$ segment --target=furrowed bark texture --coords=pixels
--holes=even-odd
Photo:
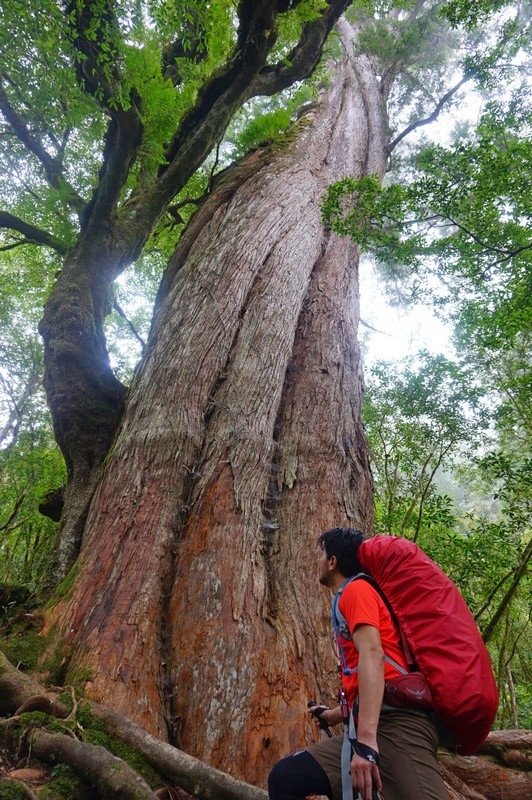
[[[371,529],[371,476],[359,417],[362,382],[357,338],[358,295],[356,246],[323,230],[318,206],[327,184],[345,175],[385,172],[386,123],[377,81],[364,58],[339,65],[318,109],[300,123],[297,135],[277,148],[257,152],[223,176],[185,234],[165,278],[146,356],[135,378],[120,431],[89,514],[77,580],[69,597],[52,612],[48,623],[62,633],[72,665],[90,670],[89,696],[130,716],[151,732],[239,778],[261,783],[273,761],[315,735],[304,711],[310,696],[333,697],[336,679],[329,634],[328,601],[316,585],[315,540],[320,531],[337,523]]]
[[[60,161],[51,157],[0,87],[0,106],[14,133],[43,166],[50,185],[65,190],[71,209],[78,215],[82,229],[73,248],[8,213],[0,213],[0,225],[19,232],[36,242],[67,254],[64,265],[51,292],[40,327],[45,349],[45,386],[56,438],[67,463],[68,475],[61,515],[57,576],[59,581],[72,565],[81,548],[89,505],[101,475],[101,468],[115,436],[122,415],[125,391],[110,369],[102,322],[111,311],[112,282],[139,256],[161,215],[219,142],[236,111],[251,97],[278,92],[313,73],[329,31],[349,4],[349,0],[329,0],[314,20],[305,24],[299,41],[289,55],[290,65],[266,63],[276,41],[279,18],[289,4],[262,0],[238,2],[233,23],[238,24],[237,46],[228,59],[203,85],[192,108],[183,116],[166,147],[164,162],[156,174],[146,174],[130,195],[127,181],[145,140],[141,98],[132,88],[127,108],[116,107],[115,94],[123,79],[119,58],[105,69],[107,34],[120,36],[117,3],[85,1],[65,3],[74,51],[77,77],[84,90],[100,104],[108,119],[98,181],[88,204],[66,181]],[[51,509],[44,503],[40,510],[46,515]]]

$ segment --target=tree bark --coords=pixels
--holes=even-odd
[[[146,355],[133,383],[122,424],[89,513],[77,578],[71,593],[50,615],[48,626],[61,633],[72,667],[90,670],[89,696],[118,709],[158,736],[181,745],[188,752],[253,783],[262,781],[275,758],[303,744],[311,729],[304,710],[309,697],[334,695],[336,680],[328,629],[328,600],[316,589],[315,540],[321,530],[335,524],[372,528],[371,477],[359,414],[362,382],[358,341],[358,251],[353,243],[330,234],[321,224],[319,202],[328,184],[343,176],[385,172],[387,130],[383,99],[368,59],[361,57],[338,64],[322,102],[282,145],[254,153],[224,175],[186,232],[165,276]],[[342,36],[353,38],[348,25]]]
[[[279,16],[286,8],[286,3],[267,0],[242,0],[235,10],[238,27],[234,51],[198,92],[194,106],[183,116],[167,147],[164,161],[157,173],[126,191],[126,185],[145,135],[140,109],[142,101],[132,89],[127,109],[116,103],[115,92],[121,81],[121,61],[117,56],[107,70],[102,67],[115,44],[105,39],[110,29],[119,37],[116,3],[111,0],[98,4],[87,0],[67,5],[72,45],[79,55],[75,64],[80,85],[99,102],[108,120],[98,181],[89,203],[85,203],[65,179],[61,164],[53,160],[3,93],[2,111],[18,138],[41,163],[52,186],[60,182],[80,220],[81,232],[73,249],[7,213],[0,213],[0,225],[20,231],[39,243],[66,254],[65,263],[52,290],[39,328],[44,342],[45,366],[44,382],[57,440],[66,461],[68,473],[61,524],[57,575],[62,578],[79,553],[89,505],[101,475],[101,467],[117,431],[123,409],[125,389],[111,372],[102,323],[111,310],[112,284],[128,264],[137,259],[164,210],[200,166],[222,136],[235,112],[251,97],[278,92],[312,73],[332,26],[348,5],[350,0],[329,0],[312,21],[305,23],[300,40],[289,55],[291,63],[267,64],[268,57],[277,39]]]
[[[450,800],[485,800],[500,799],[523,800],[529,797],[532,786],[532,731],[507,730],[490,733],[478,756],[463,758],[441,751],[442,770]],[[207,800],[266,800],[267,794],[258,787],[236,780],[226,773],[219,771],[147,733],[143,728],[109,708],[93,703],[89,703],[92,716],[102,723],[107,733],[136,751],[151,764],[154,769],[174,787],[183,787],[178,796],[197,796]],[[45,696],[46,689],[17,670],[0,651],[0,715],[12,713],[19,714],[25,710],[37,709],[63,718],[67,717],[68,710],[58,702]],[[93,761],[94,749],[85,752],[89,763],[85,764],[85,754],[80,747],[81,742],[70,739],[66,750],[61,746],[64,742],[62,737],[58,748],[53,751],[60,762],[69,763],[83,776],[98,780],[100,768],[112,763],[104,752],[99,764]],[[47,760],[52,742],[49,734],[43,731],[44,739],[40,757]],[[0,729],[8,732],[11,725],[20,718],[0,719]],[[136,781],[127,781],[134,791]],[[17,751],[20,747],[20,736],[17,734]],[[69,716],[75,715],[75,709]]]
[[[64,457],[67,469],[67,482],[62,498],[63,506],[68,512],[63,515],[58,560],[61,577],[74,561],[80,547],[89,506],[101,474],[100,468],[110,447],[123,411],[126,389],[115,377],[110,365],[104,333],[104,319],[111,312],[112,258],[107,244],[112,232],[100,232],[101,241],[81,242],[67,258],[46,306],[39,330],[43,338],[45,363],[44,384],[52,414],[55,437]],[[94,280],[95,273],[99,274],[99,280]]]

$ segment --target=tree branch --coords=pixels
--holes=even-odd
[[[416,522],[415,531],[413,541],[417,542],[420,532],[423,515],[425,500],[426,500],[429,489],[433,483],[435,475],[442,462],[444,457],[449,451],[454,444],[454,440],[451,441],[446,448],[440,448],[440,452],[434,468],[433,468],[420,497],[418,514]]]
[[[69,250],[66,245],[51,234],[31,224],[24,221],[8,212],[0,211],[0,228],[4,228],[14,230],[22,234],[25,238],[25,242],[19,242],[16,244],[22,244],[29,243],[49,247],[63,255]]]
[[[160,168],[158,178],[150,188],[130,198],[125,206],[120,223],[121,256],[125,262],[136,258],[146,236],[145,231],[153,225],[166,206],[183,186],[223,135],[230,120],[237,109],[250,97],[264,93],[272,93],[309,74],[319,58],[325,37],[348,4],[350,0],[331,0],[321,18],[305,28],[311,38],[302,39],[293,53],[297,63],[288,68],[266,68],[266,59],[276,40],[276,15],[288,6],[286,0],[278,0],[274,3],[269,0],[241,0],[238,7],[239,27],[237,46],[234,55],[223,68],[208,81],[200,91],[195,106],[184,117],[165,154],[166,163]],[[136,238],[131,236],[131,230],[138,231]]]
[[[11,513],[5,523],[0,525],[0,533],[9,529],[11,524],[16,517],[23,503],[26,498],[26,494],[22,493],[16,500],[13,507]]]
[[[249,97],[264,95],[269,96],[283,90],[296,81],[302,80],[310,75],[320,59],[324,43],[332,28],[350,4],[350,0],[331,0],[328,7],[320,18],[305,24],[298,43],[283,61],[275,65],[263,67],[251,85]]]
[[[140,344],[143,350],[147,344],[146,343],[139,334],[132,323],[128,318],[116,299],[115,299],[113,303],[113,307],[119,315],[126,323],[134,336]]]
[[[23,117],[12,105],[0,82],[0,111],[18,139],[40,162],[44,169],[46,177],[50,185],[55,188],[66,188],[68,192],[67,202],[78,214],[85,206],[85,202],[71,185],[65,179],[62,172],[61,162],[53,158],[46,150],[40,141],[30,132],[27,122]]]
[[[497,583],[491,591],[483,604],[479,610],[475,612],[474,617],[475,620],[478,624],[478,621],[483,614],[489,607],[492,601],[496,595],[499,590],[508,579],[513,576],[514,572],[513,566],[512,569],[505,574]]]
[[[527,568],[529,562],[532,556],[532,538],[523,552],[520,563],[515,571],[514,578],[510,586],[501,601],[491,620],[481,632],[483,640],[487,643],[490,639],[501,617],[506,609],[517,589],[521,579]]]
[[[65,13],[71,32],[72,43],[77,54],[76,63],[76,72],[79,83],[83,86],[87,93],[93,96],[105,110],[111,112],[120,86],[119,61],[116,42],[120,35],[115,12],[116,3],[110,0],[69,0],[65,7]]]
[[[433,112],[427,117],[411,124],[388,145],[387,150],[389,155],[401,141],[412,132],[420,127],[427,125],[435,121],[446,104],[470,78],[468,76],[463,78],[442,97],[437,104]]]
[[[135,91],[131,90],[129,97],[124,100],[120,95],[121,84],[120,61],[116,42],[121,37],[115,11],[115,3],[108,0],[86,0],[82,2],[71,0],[65,10],[72,33],[73,45],[78,54],[76,69],[78,81],[88,94],[94,98],[111,118],[105,137],[104,155],[98,183],[91,200],[83,214],[82,226],[100,228],[102,221],[109,217],[115,208],[141,142],[143,128],[137,106],[139,99]]]

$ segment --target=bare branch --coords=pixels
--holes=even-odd
[[[508,255],[509,251],[486,243],[470,230],[447,214],[445,216],[449,221],[453,225],[465,233],[484,249],[484,250],[496,252],[500,253],[504,255]],[[509,256],[513,255],[513,253]]]
[[[0,252],[7,252],[25,244],[31,244],[30,240],[24,239],[16,239],[10,244],[0,247]]]
[[[126,323],[134,336],[140,344],[143,350],[147,344],[146,343],[139,334],[132,323],[128,318],[116,299],[115,299],[113,303],[113,307],[119,315]]]
[[[474,617],[475,621],[479,622],[478,621],[483,614],[489,607],[494,598],[499,590],[508,579],[513,576],[514,572],[513,566],[512,569],[503,575],[489,594],[487,598],[479,610],[475,612]]]
[[[47,246],[64,255],[69,250],[66,245],[51,234],[31,224],[24,221],[8,212],[0,211],[0,228],[5,228],[17,231],[25,237],[25,242],[19,242],[19,244],[30,243],[36,245]]]
[[[437,104],[433,112],[427,117],[411,124],[389,144],[387,148],[389,155],[401,141],[413,131],[421,127],[429,124],[435,121],[446,104],[470,78],[468,77],[464,77],[442,97]]]
[[[22,494],[18,496],[14,504],[13,509],[11,513],[6,521],[0,525],[0,532],[4,531],[9,530],[12,524],[18,513],[21,506],[26,498],[26,494],[22,492]]]

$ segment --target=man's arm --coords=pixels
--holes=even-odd
[[[357,740],[378,752],[377,737],[377,729],[382,703],[384,688],[384,655],[378,629],[370,625],[360,625],[354,631],[353,640],[358,652],[358,692],[359,706],[357,732]],[[355,754],[352,759],[351,766],[352,780],[364,800],[372,800],[372,782],[380,791],[382,787],[377,766]]]

